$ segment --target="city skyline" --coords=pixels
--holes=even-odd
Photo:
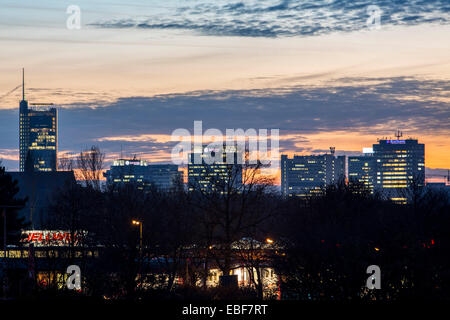
[[[165,318],[264,318],[287,319],[309,307],[376,307],[450,301],[450,63],[450,0],[135,0],[131,1],[89,0],[0,0],[0,240],[0,303],[18,305],[80,303],[101,305],[109,309],[116,304],[125,310],[145,309],[148,314],[162,311]]]
[[[450,166],[449,91],[450,66],[448,58],[449,14],[443,10],[443,1],[432,1],[425,8],[417,1],[408,2],[408,8],[402,8],[401,4],[385,7],[381,3],[381,30],[368,30],[365,24],[367,17],[365,10],[354,8],[350,2],[342,2],[340,9],[331,1],[320,2],[318,12],[309,12],[318,26],[316,32],[308,31],[303,20],[306,9],[290,1],[250,1],[234,8],[231,0],[218,5],[210,1],[186,1],[183,7],[176,2],[138,1],[133,4],[106,5],[100,1],[78,1],[81,12],[81,30],[66,29],[67,4],[44,0],[38,7],[27,0],[20,6],[6,0],[0,36],[4,45],[0,77],[0,157],[9,170],[18,170],[17,121],[20,89],[6,95],[20,83],[20,69],[25,66],[27,73],[27,90],[30,102],[51,101],[59,108],[59,154],[75,153],[94,144],[100,146],[107,156],[108,163],[119,157],[120,152],[160,163],[170,163],[170,151],[175,142],[170,141],[170,133],[178,128],[192,129],[193,120],[203,120],[206,128],[280,128],[280,154],[321,154],[333,145],[340,154],[355,155],[379,138],[392,136],[396,128],[426,144],[426,167],[441,170],[443,175]],[[227,24],[228,30],[217,28],[219,15],[243,18],[253,12],[265,12],[256,20],[258,33],[248,33],[242,24]],[[154,20],[158,12],[163,12],[169,21],[179,21],[177,30]],[[212,14],[210,19],[202,19],[190,11],[197,7]],[[180,22],[189,19],[197,24],[196,30]],[[341,22],[328,18],[341,9]],[[296,19],[297,25],[287,18],[280,18],[287,13]],[[180,13],[182,7],[188,8],[189,17]],[[358,1],[361,8],[370,2]],[[415,8],[421,13],[412,17]],[[130,24],[122,25],[125,18]],[[358,19],[350,19],[353,13]]]
[[[426,167],[426,171],[427,181],[434,182],[448,181],[448,169],[442,168],[433,169],[433,168]],[[320,155],[327,154],[329,150],[323,149],[318,149],[306,150],[302,147],[297,149],[291,149],[287,152],[281,152],[280,155],[290,156],[307,155]],[[275,176],[274,184],[281,185],[281,175],[282,169],[280,160],[275,160],[277,163],[274,168],[266,169],[264,174]],[[163,157],[156,161],[151,155],[139,154],[139,159],[147,160],[149,164],[161,164],[172,163],[169,154],[163,156]],[[338,155],[344,155],[348,157],[354,156],[363,155],[364,146],[361,146],[359,151],[336,150]],[[108,167],[113,165],[113,162],[120,157],[116,154],[112,155],[105,154],[106,164],[104,168],[104,172],[108,171]],[[58,152],[58,157],[61,155],[68,159],[72,158],[74,161],[77,154],[76,152],[67,153],[67,151]],[[170,142],[173,146],[181,140],[171,140],[170,136],[159,135],[159,138],[166,142]],[[142,137],[144,142],[145,140],[154,138],[150,136],[140,137],[126,136],[124,140],[139,141]],[[394,133],[394,136],[384,136],[376,139],[377,141],[385,139],[399,139],[399,136],[396,136],[400,131]],[[283,141],[289,141],[292,137],[288,136],[286,137],[280,137],[280,150],[286,150],[283,146]],[[188,169],[186,165],[183,165],[178,168],[183,172],[183,176],[187,176]],[[210,143],[211,136],[203,135],[203,143]],[[100,139],[100,141],[119,141],[125,137],[122,137],[118,139]],[[128,153],[125,149],[125,154],[135,158],[138,153]],[[124,153],[123,146],[121,143],[120,158],[122,158]],[[22,99],[25,98],[24,93],[24,89],[22,89]],[[37,103],[37,108],[44,104]],[[21,99],[20,107],[24,101]],[[48,108],[48,102],[44,105]],[[56,112],[56,108],[52,108],[53,111]],[[413,139],[410,135],[407,139]],[[205,127],[203,132],[208,129]],[[41,113],[46,111],[40,111]],[[403,132],[401,134],[403,137]]]

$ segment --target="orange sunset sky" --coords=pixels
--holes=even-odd
[[[172,143],[171,132],[179,127],[193,131],[193,120],[202,120],[205,128],[280,129],[281,153],[296,154],[322,153],[333,145],[340,154],[354,154],[375,143],[378,137],[393,137],[397,129],[403,130],[404,137],[414,137],[426,145],[426,167],[433,169],[450,169],[450,26],[447,22],[448,14],[435,9],[433,15],[443,15],[442,19],[402,23],[402,9],[384,8],[380,29],[366,29],[363,15],[358,26],[349,26],[329,13],[341,10],[324,1],[323,11],[307,14],[290,1],[284,1],[284,6],[274,7],[279,1],[269,0],[244,2],[246,13],[227,11],[216,2],[201,1],[208,10],[201,16],[196,15],[193,1],[186,1],[184,10],[177,1],[137,1],[133,3],[112,4],[105,1],[80,1],[82,28],[74,30],[66,27],[68,3],[56,1],[24,2],[20,6],[9,0],[0,14],[0,32],[0,157],[9,169],[16,170],[18,166],[18,106],[21,95],[21,67],[26,69],[26,97],[31,102],[53,102],[59,109],[59,152],[72,154],[95,143],[105,151],[108,161],[123,155],[135,155],[153,162],[169,162]],[[348,24],[354,23],[349,17],[366,13],[343,7],[342,13]],[[253,17],[253,24],[244,27],[251,10],[266,13]],[[283,13],[298,14],[297,26],[284,17]],[[320,32],[306,32],[309,25],[317,25]],[[160,21],[177,21],[178,28],[174,28]],[[305,18],[311,16],[316,20],[309,22]]]

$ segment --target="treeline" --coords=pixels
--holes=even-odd
[[[341,181],[324,189],[316,196],[305,198],[283,198],[273,189],[273,180],[260,175],[260,164],[237,170],[230,168],[227,177],[216,180],[213,188],[205,189],[194,183],[186,187],[180,183],[168,190],[131,184],[110,185],[103,189],[98,182],[103,157],[97,147],[81,153],[76,165],[85,183],[69,183],[55,192],[48,210],[48,219],[44,228],[48,230],[64,230],[76,234],[86,234],[80,243],[71,243],[64,260],[53,254],[44,263],[36,260],[32,268],[61,274],[69,264],[77,264],[81,268],[83,283],[80,296],[105,299],[218,299],[271,298],[265,291],[263,269],[272,268],[278,276],[277,293],[284,299],[308,301],[363,301],[367,300],[396,301],[405,299],[450,300],[450,199],[447,191],[419,188],[414,183],[404,196],[409,199],[407,204],[396,204],[380,194],[371,194],[361,183]],[[226,285],[230,279],[224,279],[218,288],[208,288],[207,283],[211,276],[211,268],[219,269],[226,276],[238,265],[249,271],[248,287],[238,290]],[[17,185],[4,170],[0,170],[1,193],[2,203],[10,205],[24,205],[27,199],[16,199]],[[29,282],[21,294],[39,296],[60,296],[65,291],[53,291],[63,279],[54,276],[44,289]],[[370,290],[366,289],[367,269],[372,264],[381,268],[381,289]],[[26,228],[22,221],[12,220],[16,209],[9,207],[8,244],[18,237],[19,228]],[[142,225],[142,243],[141,247],[139,225],[133,224],[133,219]]]
[[[88,295],[115,297],[190,297],[219,298],[224,296],[218,289],[206,289],[209,266],[215,265],[227,276],[237,262],[249,270],[260,270],[265,267],[273,267],[280,280],[279,287],[282,299],[341,301],[423,299],[437,300],[450,299],[450,200],[447,192],[436,190],[411,190],[411,202],[405,205],[395,204],[379,194],[372,194],[359,184],[342,182],[324,189],[321,194],[308,198],[283,198],[270,188],[271,181],[262,181],[251,173],[243,185],[235,186],[231,180],[215,190],[190,192],[180,185],[171,190],[143,189],[136,185],[109,186],[106,190],[100,190],[89,184],[84,187],[77,184],[67,186],[55,196],[50,212],[49,229],[88,231],[86,245],[101,245],[102,253],[97,260],[88,260],[83,267]],[[257,271],[250,280],[248,291],[233,292],[234,295],[257,298],[263,297],[262,275]],[[366,289],[366,268],[371,265],[378,265],[381,270],[381,290]],[[143,249],[139,248],[139,230],[130,222],[134,219],[143,223]],[[273,241],[272,250],[261,250],[267,238]],[[176,283],[177,275],[183,278],[182,286]],[[143,283],[152,285],[144,290]]]

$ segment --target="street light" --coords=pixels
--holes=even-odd
[[[143,250],[143,230],[142,232],[143,226],[143,222],[138,220],[132,220],[132,224],[136,226],[139,226],[139,245],[140,249],[139,258],[139,269],[138,273],[141,274],[142,270],[142,266]]]
[[[266,241],[268,244],[272,244],[274,241],[272,239],[268,238],[267,237]]]
[[[143,242],[143,233],[142,228],[143,230],[143,225],[142,221],[136,220],[132,220],[132,224],[136,226],[139,226],[139,231],[140,235],[139,238],[140,254],[142,258]]]

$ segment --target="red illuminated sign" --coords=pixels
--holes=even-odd
[[[76,232],[72,234],[71,232],[65,231],[53,231],[31,230],[22,231],[21,240],[19,240],[23,243],[28,244],[32,243],[36,246],[65,246],[71,244],[78,245],[83,235],[83,233]],[[73,239],[71,238],[73,234]]]

